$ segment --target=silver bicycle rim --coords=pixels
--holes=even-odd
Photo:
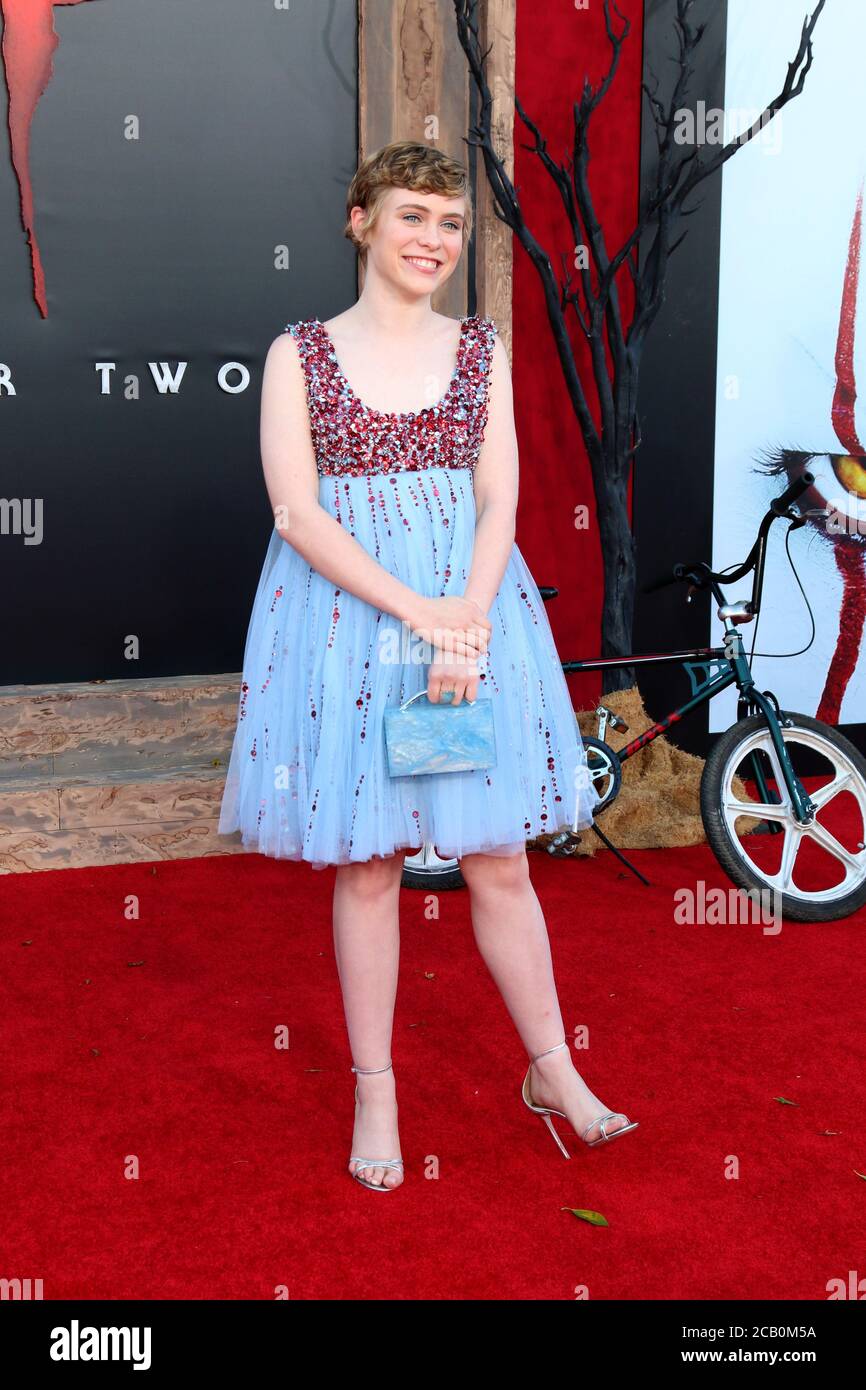
[[[808,793],[817,808],[816,817],[809,825],[801,825],[795,818],[777,753],[768,729],[758,730],[737,747],[726,762],[721,782],[721,812],[732,844],[738,848],[747,867],[774,891],[804,903],[825,903],[839,900],[857,889],[866,876],[866,850],[850,851],[824,826],[817,821],[817,814],[835,797],[844,791],[854,795],[860,810],[862,823],[866,825],[866,788],[857,770],[843,752],[813,731],[797,727],[781,731],[785,743],[794,742],[817,752],[833,766],[833,776],[821,787]],[[744,816],[756,820],[771,821],[781,825],[785,837],[778,871],[773,875],[764,870],[743,851],[735,826],[737,819]],[[800,847],[808,836],[844,868],[844,879],[831,888],[808,891],[792,882]],[[781,800],[779,804],[740,800],[733,792],[733,780],[737,770],[749,755],[756,751],[764,752],[769,760]]]
[[[597,761],[594,768],[590,768],[587,760],[587,765],[590,775],[590,779],[598,795],[605,801],[612,787],[615,783],[615,774],[609,759],[606,755],[601,754],[597,748],[592,748],[592,754]],[[603,789],[598,785],[603,782],[607,782],[607,787]]]

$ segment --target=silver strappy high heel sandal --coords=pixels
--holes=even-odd
[[[549,1129],[566,1160],[570,1157],[552,1122],[551,1116],[555,1115],[567,1120],[567,1116],[559,1110],[538,1105],[532,1099],[530,1089],[531,1064],[545,1056],[568,1045],[567,1040],[562,1042],[532,1058],[522,1088],[522,1097],[525,1103],[532,1112],[541,1116]],[[602,1143],[608,1142],[638,1127],[639,1122],[632,1122],[610,1133],[605,1131],[605,1123],[615,1118],[629,1119],[621,1112],[609,1112],[589,1123],[581,1137],[588,1147],[595,1147]],[[600,1125],[601,1137],[591,1141],[587,1140],[586,1136],[595,1125]]]
[[[387,1192],[395,1189],[383,1183],[371,1183],[358,1175],[365,1170],[378,1168],[403,1170],[403,1159],[375,1159],[365,1158],[352,1154],[348,1163],[356,1162],[360,1166],[350,1174],[359,1184],[371,1190],[379,1192]],[[386,1067],[378,1069],[363,1069],[352,1066],[350,1071],[360,1074],[375,1074],[386,1071],[393,1066],[390,1060]],[[355,1089],[355,1102],[359,1098],[356,1084]]]

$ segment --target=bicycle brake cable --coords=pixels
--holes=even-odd
[[[816,631],[814,616],[806,594],[796,570],[789,547],[789,538],[794,525],[790,525],[785,535],[785,549],[794,576],[803,596],[810,619],[812,631],[809,643],[797,651],[780,653],[755,652],[754,648],[756,640],[760,612],[756,618],[752,647],[748,660],[750,671],[752,661],[755,655],[768,658],[785,658],[801,654],[810,648],[815,639]]]

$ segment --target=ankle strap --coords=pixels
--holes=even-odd
[[[377,1069],[363,1069],[352,1065],[350,1069],[353,1072],[363,1074],[375,1074],[386,1071],[392,1067],[392,1061],[390,1061],[385,1067]]]
[[[531,1064],[543,1057],[563,1047],[568,1047],[568,1042],[564,1039],[562,1042],[544,1051],[531,1059]]]

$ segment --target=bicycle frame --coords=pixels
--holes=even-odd
[[[758,691],[745,656],[741,632],[729,621],[725,621],[726,644],[722,647],[698,647],[666,653],[634,654],[622,657],[562,662],[565,673],[601,669],[675,662],[681,663],[687,671],[692,687],[692,697],[619,750],[612,750],[622,764],[691,711],[736,682],[741,693],[740,705],[757,707],[766,720],[790,796],[795,817],[803,825],[813,820],[817,809],[797,776],[788,756],[781,730],[789,721],[779,720],[776,713],[778,702],[772,693]],[[764,801],[769,801],[769,793],[760,763],[753,754],[753,765],[759,792]],[[702,667],[706,673],[701,681],[696,674]]]
[[[790,505],[814,483],[814,476],[806,470],[786,488],[783,494],[772,501],[759,526],[755,542],[743,564],[725,573],[716,573],[703,561],[675,564],[672,572],[644,589],[645,594],[682,578],[691,580],[690,592],[709,588],[719,604],[719,617],[725,629],[725,646],[696,648],[667,653],[651,653],[562,663],[565,673],[676,661],[684,665],[692,685],[692,698],[618,751],[610,749],[621,764],[692,710],[736,682],[741,694],[738,704],[738,719],[745,718],[751,706],[760,711],[766,721],[791,800],[793,815],[804,826],[814,820],[818,808],[808,795],[791,764],[781,731],[793,722],[783,718],[776,696],[770,691],[758,692],[745,656],[741,633],[732,616],[735,611],[741,622],[756,619],[760,610],[768,533],[775,519],[784,518],[791,522],[789,531],[805,524],[806,516],[789,511]],[[729,604],[721,586],[736,583],[754,570],[751,600],[746,603]],[[765,804],[771,800],[759,759],[754,751],[751,756],[756,782]],[[694,671],[702,666],[707,674],[699,682]],[[608,713],[603,706],[599,710],[605,721]],[[771,830],[778,831],[780,826],[771,822]]]

